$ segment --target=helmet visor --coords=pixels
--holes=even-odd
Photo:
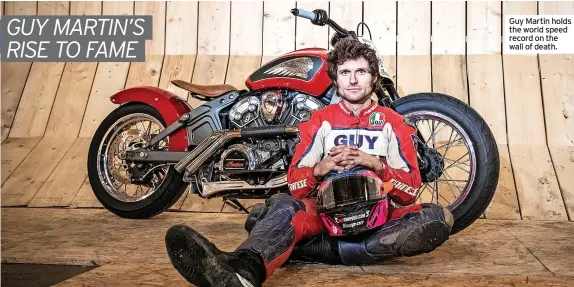
[[[322,187],[318,194],[318,203],[319,209],[328,210],[339,208],[358,203],[362,203],[382,199],[381,187],[375,179],[371,177],[355,175],[337,178],[331,181]]]

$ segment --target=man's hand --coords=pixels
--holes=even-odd
[[[349,169],[355,166],[363,166],[374,171],[378,174],[382,173],[384,166],[382,162],[376,157],[362,151],[356,146],[344,146],[336,146],[331,149],[330,154],[334,155],[348,151],[349,151],[350,157],[347,161],[347,165],[344,166],[344,169]]]
[[[346,166],[347,169],[357,165],[363,166],[371,170],[373,170],[376,174],[381,175],[383,171],[384,168],[384,164],[376,157],[370,154],[366,153],[362,151],[357,148],[357,155],[351,159],[354,164],[353,166],[347,167]]]
[[[355,165],[355,163],[353,159],[357,157],[359,152],[356,147],[346,146],[337,146],[332,149],[327,157],[323,158],[318,164],[316,164],[313,170],[313,174],[318,180],[326,175],[331,171],[341,171],[346,169],[346,167],[351,167]]]
[[[380,175],[382,173],[384,166],[382,162],[376,157],[362,151],[356,146],[342,146],[336,146],[331,149],[329,155],[316,165],[314,169],[314,176],[319,179],[326,175],[331,171],[340,171],[352,168],[352,167],[360,165],[372,170]]]

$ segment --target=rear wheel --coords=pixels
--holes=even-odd
[[[90,183],[96,197],[104,207],[120,217],[136,219],[150,218],[164,211],[176,202],[185,190],[181,174],[176,171],[173,166],[157,164],[136,164],[125,160],[125,152],[139,148],[155,134],[164,129],[165,125],[163,119],[157,110],[150,106],[142,104],[131,104],[121,106],[108,115],[97,129],[90,146],[88,157],[88,175]],[[167,138],[154,146],[152,150],[167,150],[169,143]]]
[[[499,156],[497,146],[493,134],[482,117],[467,104],[453,97],[437,93],[419,93],[403,97],[395,102],[396,111],[412,121],[422,136],[418,141],[419,151],[419,166],[423,180],[423,184],[417,202],[432,202],[448,208],[453,214],[455,221],[452,231],[453,234],[466,228],[482,215],[490,203],[497,186],[499,175]]]

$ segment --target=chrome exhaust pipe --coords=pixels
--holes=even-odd
[[[203,191],[201,193],[203,197],[211,197],[218,193],[225,191],[235,190],[252,189],[264,189],[277,188],[287,184],[287,173],[278,177],[272,179],[263,185],[252,185],[244,181],[230,181],[210,182],[202,183],[202,187]]]
[[[173,167],[180,173],[185,170],[185,175],[188,176],[194,174],[200,166],[220,148],[232,139],[239,138],[254,138],[271,137],[285,135],[294,135],[298,133],[298,127],[292,126],[272,126],[268,127],[248,128],[246,129],[222,131],[224,130],[217,131],[213,133],[206,139],[196,147]]]
[[[216,150],[220,148],[231,139],[241,137],[241,134],[239,130],[234,130],[230,131],[216,131],[195,148],[190,153],[174,166],[177,171],[181,173],[185,170],[187,175],[195,173],[198,167],[213,154]]]

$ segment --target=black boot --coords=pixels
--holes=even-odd
[[[409,257],[431,252],[448,240],[454,220],[451,213],[447,209],[435,204],[423,203],[421,211],[414,213],[407,213],[403,217],[390,221],[373,234],[369,236],[362,242],[348,242],[340,241],[338,247],[340,251],[341,261],[346,265],[370,264],[396,257]]]
[[[294,246],[294,248],[289,258],[289,263],[314,263],[337,264],[341,264],[338,248],[337,240],[325,233],[319,235],[308,240],[303,241]]]
[[[261,286],[265,278],[265,267],[262,258],[256,253],[247,251],[233,252],[224,252],[219,249],[200,234],[191,228],[184,225],[174,225],[167,231],[165,239],[166,248],[171,262],[179,273],[188,281],[197,286],[231,286],[235,287],[250,286]]]

